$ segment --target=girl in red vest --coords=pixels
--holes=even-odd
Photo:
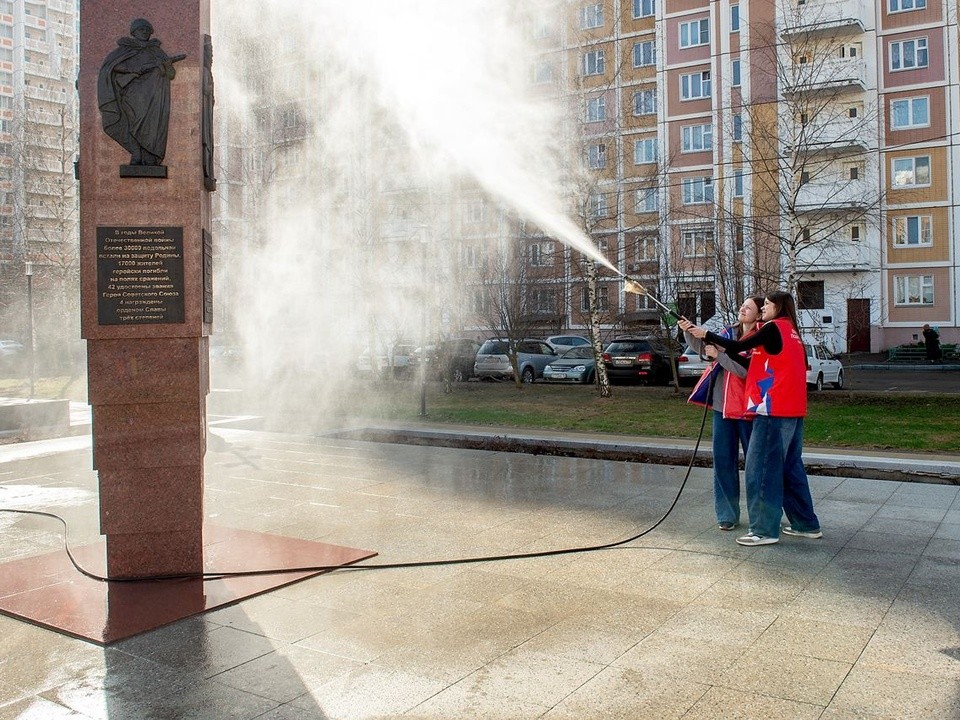
[[[685,332],[686,343],[695,351],[705,355],[714,361],[703,374],[690,396],[688,402],[713,408],[712,445],[715,511],[719,530],[732,531],[740,522],[740,488],[739,455],[741,446],[746,457],[753,422],[745,417],[745,380],[749,363],[745,357],[737,354],[730,355]],[[762,297],[750,297],[741,306],[738,313],[738,324],[725,329],[722,334],[725,338],[742,339],[755,331],[763,303]],[[692,325],[686,320],[680,322],[681,328]]]
[[[822,538],[819,520],[814,510],[807,477],[802,462],[803,421],[807,407],[806,384],[806,356],[799,334],[795,301],[789,293],[777,291],[767,294],[763,307],[761,329],[737,342],[693,326],[687,330],[693,335],[724,348],[729,354],[752,350],[745,388],[745,415],[754,419],[745,465],[745,482],[750,526],[749,533],[737,539],[737,544],[755,546],[778,543],[780,533],[809,538]],[[783,512],[791,523],[781,529],[780,521]]]

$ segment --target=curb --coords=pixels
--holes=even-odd
[[[333,432],[324,437],[375,442],[457,448],[643,463],[674,465],[690,464],[695,445],[690,441],[646,438],[633,440],[623,438],[609,439],[590,436],[579,438],[532,434],[520,432],[487,431],[480,429],[415,429],[403,427],[373,426]],[[825,476],[960,485],[960,462],[936,457],[845,453],[818,449],[809,449],[804,452],[804,464],[809,474]],[[692,463],[698,467],[712,467],[710,447],[708,443],[699,450]]]

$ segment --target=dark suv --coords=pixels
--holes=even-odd
[[[474,367],[477,353],[480,348],[480,342],[470,339],[454,339],[441,341],[436,350],[438,377],[442,379],[446,378],[453,382],[463,382],[474,376]]]
[[[655,337],[621,337],[608,344],[601,357],[608,375],[612,380],[624,380],[641,381],[648,385],[657,384],[668,384],[672,379],[672,374],[669,349],[661,340]]]

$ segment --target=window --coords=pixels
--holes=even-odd
[[[702,19],[679,23],[680,47],[685,48],[706,45],[710,43],[709,28],[709,21],[707,17]]]
[[[913,215],[893,218],[893,242],[895,246],[903,247],[912,246],[932,246],[932,216]]]
[[[928,58],[927,37],[890,43],[890,71],[897,71],[928,67]]]
[[[930,157],[925,155],[920,157],[896,158],[892,162],[892,186],[898,188],[930,185]]]
[[[465,245],[462,249],[462,257],[464,266],[471,268],[479,267],[481,263],[481,257],[480,248],[475,245]]]
[[[844,166],[845,174],[848,179],[852,181],[859,180],[861,175],[861,163],[855,162],[853,163],[845,163]]]
[[[478,290],[475,290],[471,297],[471,301],[470,310],[475,313],[481,313],[485,311],[487,307],[487,300],[486,291],[482,289]]]
[[[588,161],[590,169],[601,169],[606,167],[606,149],[605,144],[600,143],[590,145],[588,149]]]
[[[731,32],[738,32],[740,29],[740,16],[739,5],[730,5],[730,26]]]
[[[550,288],[535,287],[531,289],[531,309],[534,314],[549,314],[556,312],[556,295],[554,290]]]
[[[926,127],[930,125],[929,108],[929,96],[893,100],[890,104],[890,123],[892,129],[897,130],[919,127]]]
[[[645,138],[635,141],[634,148],[634,163],[638,165],[640,164],[657,163],[657,145],[655,136],[649,138]]]
[[[681,251],[684,257],[703,257],[712,255],[714,240],[714,232],[710,229],[700,228],[681,231]]]
[[[691,74],[685,74],[680,76],[681,88],[681,100],[692,100],[696,99],[709,98],[711,93],[711,71],[703,71]]]
[[[854,119],[858,117],[859,113],[859,106],[850,106],[848,109],[848,118]]]
[[[606,286],[597,286],[597,309],[600,311],[606,311],[609,307],[609,288]],[[581,312],[590,312],[589,297],[589,288],[583,287],[581,290]]]
[[[598,75],[603,75],[605,66],[604,54],[604,50],[596,50],[584,54],[583,59],[583,73],[585,76]]]
[[[465,221],[470,224],[475,224],[482,223],[485,218],[485,203],[481,200],[468,202],[465,209]]]
[[[657,260],[658,237],[655,235],[645,235],[637,238],[636,251],[636,258],[639,262]]]
[[[601,2],[596,4],[588,5],[580,9],[580,25],[581,29],[589,29],[602,27],[604,23],[603,10],[603,6]]]
[[[708,177],[700,177],[698,178],[687,178],[682,180],[683,205],[712,203],[714,199],[713,184],[712,178]]]
[[[657,113],[656,96],[656,89],[636,91],[633,96],[634,104],[634,115],[649,115]]]
[[[633,47],[633,65],[635,68],[639,67],[652,66],[656,64],[656,44],[653,40],[635,43]]]
[[[553,258],[554,244],[551,242],[540,242],[530,244],[530,262],[532,266],[539,267],[549,266],[553,264]]]
[[[550,37],[553,32],[550,19],[545,12],[535,17],[533,24],[533,37],[536,39],[544,39]]]
[[[888,0],[888,12],[891,13],[902,12],[923,9],[926,7],[926,0]]]
[[[712,124],[684,126],[682,129],[682,152],[694,152],[707,151],[712,149]]]
[[[850,240],[853,242],[859,242],[862,236],[861,233],[861,227],[858,225],[854,225],[850,227]]]
[[[737,59],[732,61],[731,66],[731,82],[732,86],[737,87],[741,86],[741,60]]]
[[[653,17],[655,13],[655,0],[633,0],[633,18]]]
[[[739,112],[732,116],[732,130],[731,137],[733,142],[741,142],[743,130],[742,116]]]
[[[824,281],[797,281],[797,287],[796,300],[798,309],[810,310],[815,309],[825,309],[825,304]]]
[[[912,276],[894,276],[894,300],[896,305],[934,305],[934,284],[932,275],[914,275]]]
[[[606,195],[602,193],[597,193],[590,196],[589,209],[590,216],[594,219],[606,218],[608,214],[608,207]]]
[[[657,212],[659,207],[658,198],[658,193],[657,188],[639,189],[636,194],[636,213],[642,213]]]
[[[839,57],[846,59],[854,59],[858,57],[862,54],[862,43],[850,43],[839,46]]]
[[[587,122],[598,122],[606,120],[605,105],[605,100],[604,96],[599,96],[599,97],[588,99],[586,108],[587,112]]]
[[[744,197],[744,174],[743,170],[734,170],[734,191],[733,193],[734,197]]]
[[[554,72],[552,64],[547,61],[542,61],[537,63],[534,70],[534,84],[544,84],[551,83],[554,78]]]

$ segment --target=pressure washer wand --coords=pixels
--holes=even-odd
[[[634,293],[640,295],[644,295],[651,299],[663,312],[678,320],[684,319],[675,310],[667,306],[658,299],[645,288],[641,283],[624,274],[624,291]]]

